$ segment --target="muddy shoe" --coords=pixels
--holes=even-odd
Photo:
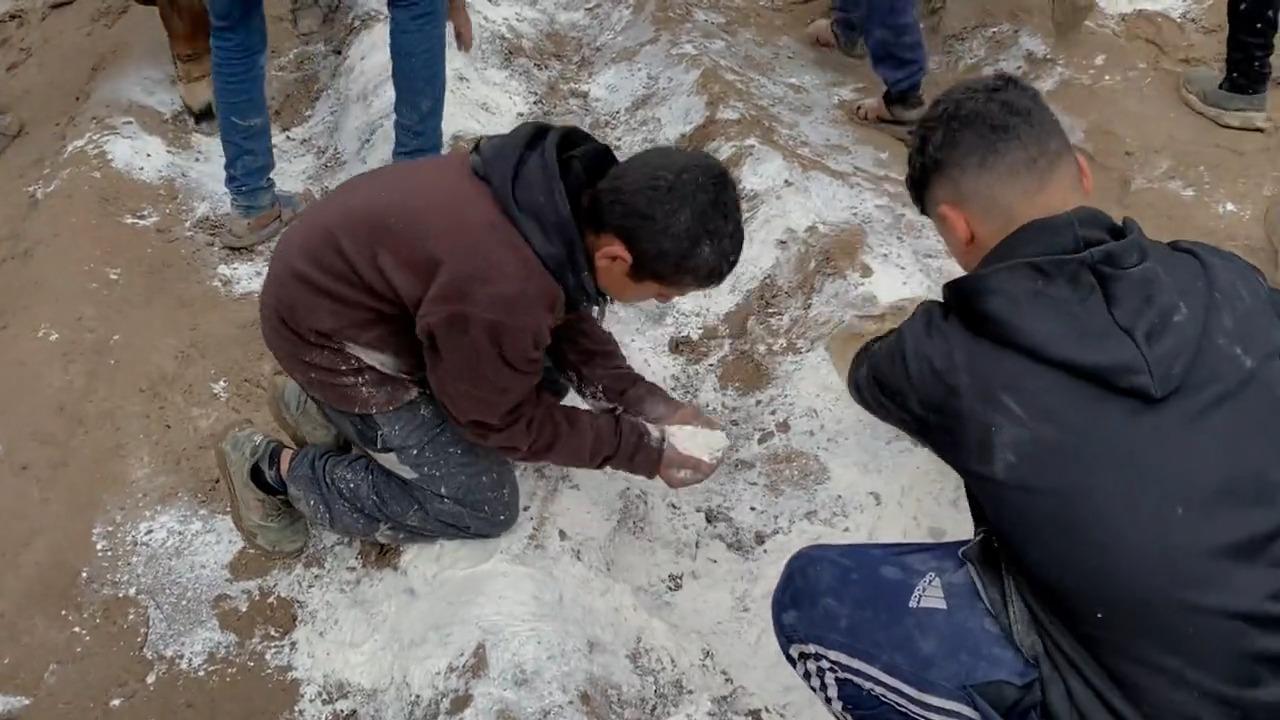
[[[308,190],[298,194],[279,192],[276,206],[252,217],[243,217],[233,214],[228,223],[228,231],[220,238],[222,246],[231,249],[248,249],[269,241],[278,236],[296,216],[309,204],[315,200],[315,195]]]
[[[271,383],[269,394],[269,409],[277,424],[298,448],[310,445],[324,445],[335,446],[341,444],[341,438],[320,407],[291,377],[274,377]]]
[[[22,131],[23,125],[20,119],[15,115],[11,113],[0,113],[0,152],[4,151]]]
[[[229,491],[231,513],[235,525],[250,546],[272,557],[288,557],[298,555],[305,546],[308,535],[307,524],[302,514],[290,504],[287,498],[267,494],[254,483],[251,473],[253,469],[272,449],[273,443],[266,435],[253,429],[248,422],[240,422],[229,428],[215,448],[215,454],[223,482]]]
[[[1221,78],[1215,71],[1207,68],[1198,68],[1187,71],[1182,78],[1180,94],[1187,105],[1197,112],[1223,127],[1243,130],[1266,131],[1271,125],[1267,112],[1267,94],[1244,95],[1223,91],[1219,86]]]

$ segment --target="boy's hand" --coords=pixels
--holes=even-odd
[[[665,446],[658,476],[671,488],[678,489],[695,485],[704,481],[717,469],[716,465],[692,456],[682,453],[669,442]]]
[[[669,426],[676,426],[681,425],[705,427],[715,429],[722,429],[721,423],[715,419],[707,415],[697,406],[672,400],[670,403],[658,408],[654,408],[652,412],[647,413],[645,419],[656,425]]]
[[[473,46],[473,31],[471,19],[464,0],[449,0],[448,13],[448,20],[452,24],[457,48],[463,52],[470,52]]]

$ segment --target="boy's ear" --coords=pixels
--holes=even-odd
[[[1091,165],[1084,153],[1076,151],[1076,159],[1079,170],[1080,176],[1081,187],[1086,197],[1092,196],[1094,188],[1094,178]]]
[[[593,259],[597,271],[611,267],[618,269],[626,269],[630,267],[633,261],[632,256],[626,247],[619,240],[601,242],[594,251]]]
[[[933,212],[933,219],[939,231],[954,253],[968,248],[975,240],[975,234],[967,216],[959,207],[948,203],[940,203]]]

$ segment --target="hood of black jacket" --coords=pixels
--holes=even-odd
[[[473,171],[491,190],[498,203],[563,290],[567,313],[603,306],[606,299],[596,286],[587,249],[580,229],[583,200],[588,192],[618,163],[610,148],[579,128],[532,122],[523,124],[506,134],[488,137],[478,142],[471,153]]]
[[[974,272],[948,283],[944,289],[946,303],[971,332],[1097,383],[1135,396],[1152,399],[1164,398],[1180,386],[1196,354],[1205,323],[1207,292],[1201,266],[1188,256],[1149,240],[1135,221],[1127,218],[1119,224],[1100,210],[1084,207],[1023,225],[993,249]]]

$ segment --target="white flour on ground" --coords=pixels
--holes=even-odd
[[[665,437],[674,447],[684,454],[715,464],[719,462],[729,445],[729,438],[722,430],[693,426],[669,426],[664,428]]]
[[[0,694],[0,720],[15,720],[19,717],[18,713],[31,703],[30,699],[24,697]]]

